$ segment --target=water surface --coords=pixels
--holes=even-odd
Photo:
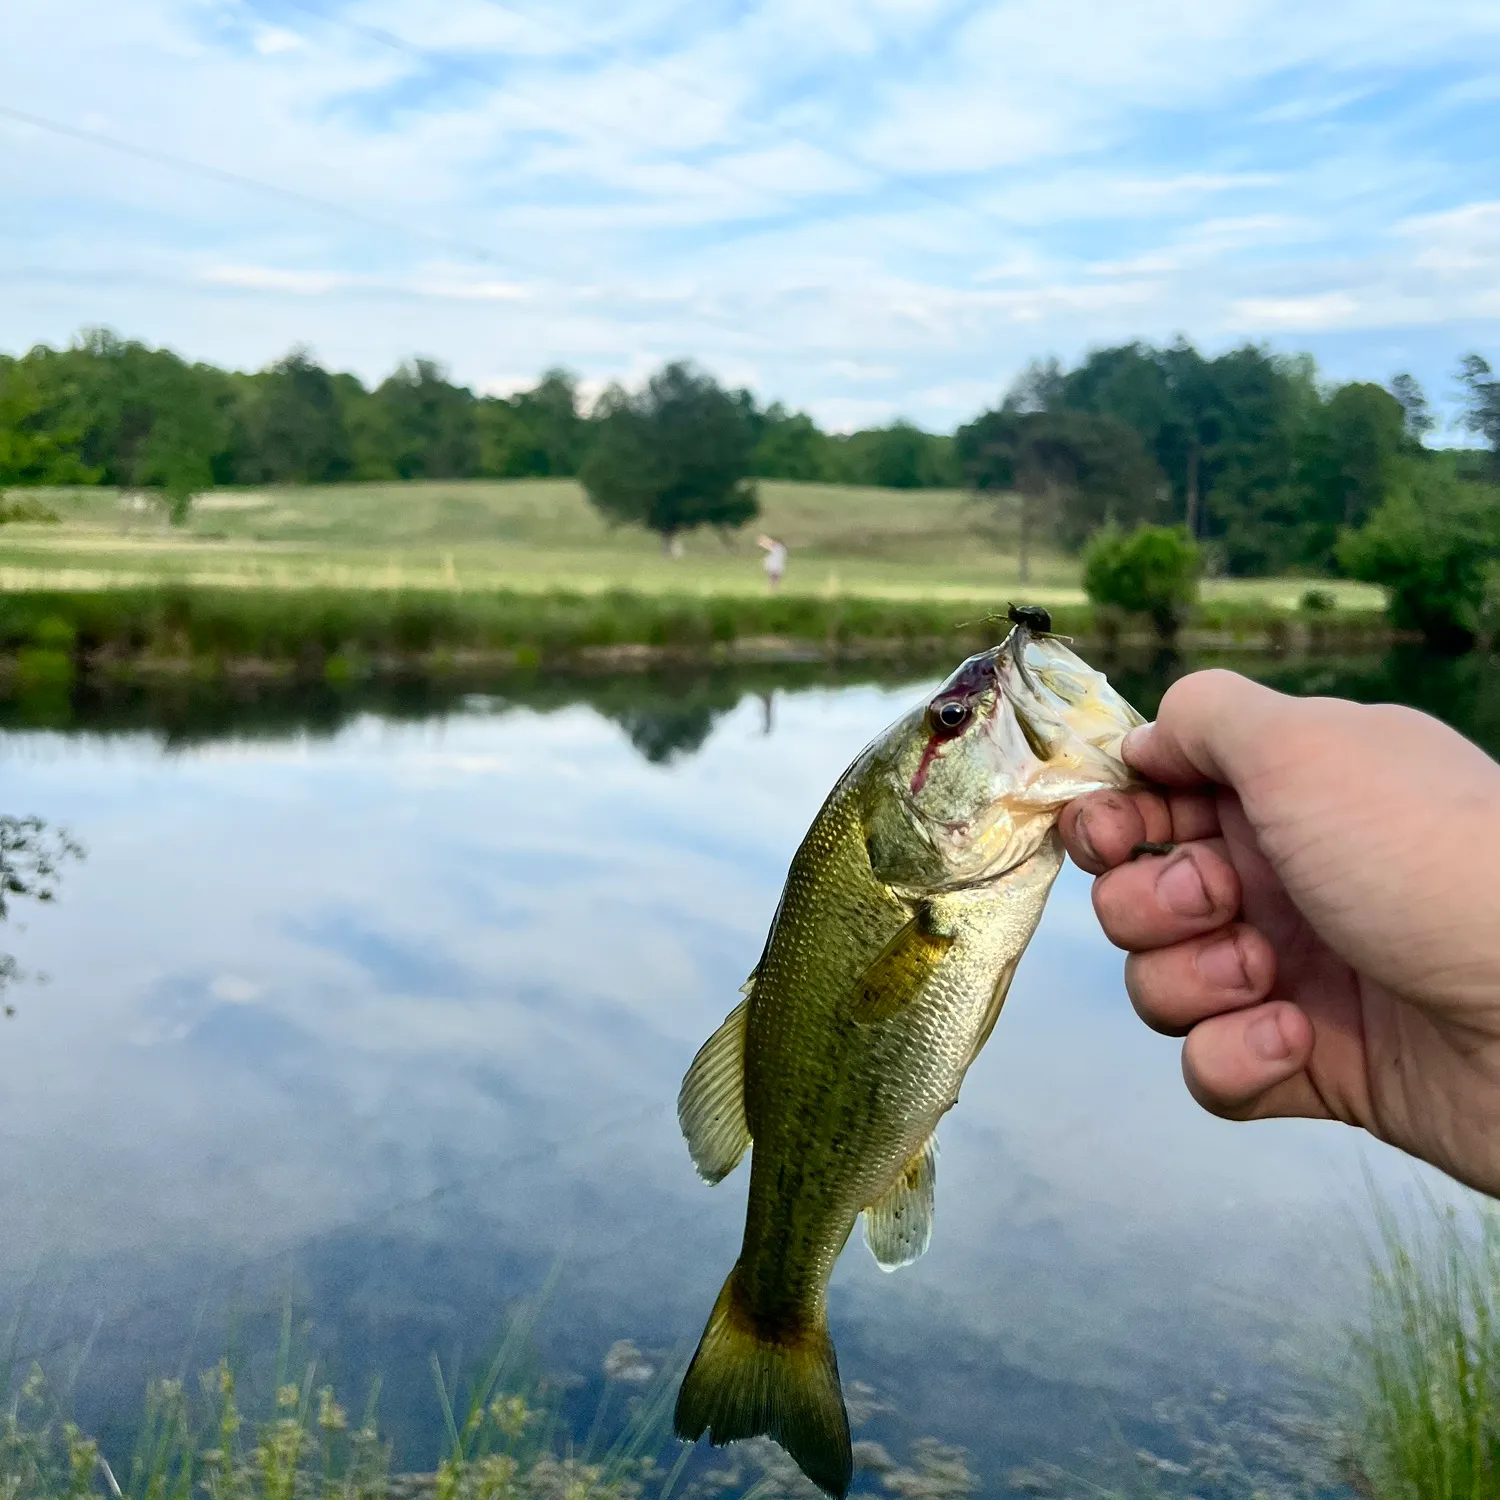
[[[538,1334],[541,1367],[579,1380],[578,1410],[595,1399],[603,1353],[619,1338],[661,1354],[690,1347],[739,1244],[745,1173],[710,1191],[692,1173],[671,1107],[681,1074],[756,962],[791,853],[835,777],[861,745],[922,693],[923,681],[859,682],[808,669],[779,674],[504,685],[490,694],[427,687],[237,700],[208,692],[8,704],[0,737],[6,808],[66,824],[89,848],[53,908],[34,908],[5,934],[21,963],[51,980],[11,990],[17,1014],[0,1028],[0,1329],[13,1322],[19,1360],[40,1359],[94,1427],[124,1439],[147,1375],[206,1367],[229,1347],[254,1355],[290,1306],[299,1338],[351,1392],[382,1372],[382,1410],[406,1464],[431,1462],[440,1436],[429,1358],[455,1369],[484,1356],[516,1300],[555,1278]],[[874,1387],[877,1409],[861,1432],[898,1452],[923,1434],[964,1445],[992,1493],[1014,1466],[1042,1459],[1080,1469],[1123,1445],[1174,1451],[1167,1406],[1271,1402],[1355,1303],[1362,1168],[1407,1183],[1407,1163],[1339,1128],[1294,1122],[1231,1126],[1200,1113],[1181,1088],[1176,1045],[1141,1028],[1122,993],[1119,958],[1093,925],[1086,877],[1065,871],[999,1025],[942,1131],[936,1239],[921,1263],[883,1275],[856,1239],[836,1271],[830,1313],[845,1379]],[[1258,664],[1285,687],[1420,701],[1492,746],[1500,739],[1485,665],[1396,658],[1354,663]],[[1148,662],[1115,676],[1149,710],[1172,664]]]

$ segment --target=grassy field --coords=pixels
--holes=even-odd
[[[654,537],[636,528],[608,529],[572,481],[455,481],[220,491],[201,497],[185,527],[169,527],[160,509],[144,498],[101,488],[42,492],[62,524],[12,524],[0,529],[0,590],[87,589],[167,583],[222,587],[549,592],[595,593],[622,588],[649,595],[758,595],[766,591],[754,536],[763,529],[786,540],[792,555],[784,591],[791,594],[911,601],[987,603],[1015,594],[1050,605],[1082,603],[1076,560],[1048,551],[1033,558],[1031,583],[1020,587],[1015,552],[1016,516],[1008,501],[982,501],[960,491],[901,491],[773,482],[761,483],[763,518],[740,535],[694,534],[686,538],[684,557],[667,558]],[[1293,609],[1307,586],[1302,580],[1222,580],[1205,584],[1204,599]],[[1344,608],[1379,609],[1379,590],[1343,582],[1326,585]]]

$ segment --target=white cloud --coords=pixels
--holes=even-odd
[[[416,290],[423,295],[465,301],[491,301],[512,302],[526,299],[531,293],[527,287],[518,283],[492,280],[444,279],[417,283]]]
[[[216,1000],[231,1004],[251,1004],[263,995],[263,986],[240,975],[224,974],[213,979],[209,986],[209,994]]]
[[[1479,272],[1493,284],[1497,264],[1500,260],[1500,201],[1480,201],[1443,212],[1412,217],[1396,225],[1392,233],[1421,246],[1412,262],[1421,269],[1445,273]]]
[[[1345,326],[1355,321],[1360,312],[1360,304],[1354,296],[1344,290],[1304,296],[1244,298],[1233,304],[1230,310],[1231,320],[1246,328],[1306,330]]]
[[[942,394],[995,388],[1031,355],[1135,336],[1216,338],[1447,329],[1496,315],[1497,205],[1472,130],[1443,122],[1500,69],[1500,9],[1486,0],[1432,0],[1419,17],[1398,0],[1332,0],[1311,12],[1289,0],[1086,0],[1062,25],[1048,0],[834,0],[815,8],[785,0],[684,22],[669,0],[600,7],[458,0],[434,13],[410,0],[355,0],[323,21],[286,19],[259,0],[59,0],[0,12],[0,95],[7,105],[304,195],[302,204],[0,119],[0,272],[23,291],[0,307],[0,347],[16,347],[100,320],[200,356],[256,367],[305,339],[329,361],[375,379],[412,348],[438,352],[465,380],[527,383],[549,363],[570,363],[592,383],[639,378],[663,358],[693,354],[719,372],[753,370],[765,394],[820,411],[837,382],[869,382],[872,412],[922,411],[940,423]],[[1357,129],[1339,116],[1358,99]]]
[[[867,363],[855,360],[840,360],[830,361],[827,367],[830,372],[847,380],[857,382],[884,382],[895,379],[899,372],[893,365]]]
[[[205,267],[198,275],[207,284],[252,290],[282,292],[300,295],[318,295],[359,284],[361,279],[340,273],[301,271],[259,266],[226,265]]]
[[[253,43],[255,51],[262,56],[271,56],[299,50],[306,44],[304,38],[295,33],[279,27],[267,27],[256,32]]]

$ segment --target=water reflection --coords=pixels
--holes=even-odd
[[[83,847],[64,829],[54,829],[36,815],[0,814],[0,925],[11,920],[16,902],[52,903],[65,865],[84,856]],[[29,975],[11,953],[0,952],[0,1015],[13,1020],[17,1009],[6,993],[12,986],[31,978],[45,983],[46,975]]]
[[[223,739],[277,739],[293,734],[327,739],[368,714],[393,723],[423,723],[480,708],[489,713],[522,708],[545,714],[583,705],[621,727],[637,750],[652,764],[668,764],[702,749],[719,721],[749,697],[759,704],[761,733],[774,734],[778,693],[861,685],[896,686],[942,677],[951,662],[931,667],[877,663],[792,663],[603,675],[520,673],[483,685],[462,679],[400,678],[357,684],[174,681],[79,685],[38,694],[0,696],[0,731],[52,730],[92,735],[143,733],[171,748],[189,747]],[[1150,715],[1171,682],[1188,671],[1211,665],[1226,665],[1292,694],[1334,694],[1369,702],[1400,702],[1437,715],[1492,751],[1500,748],[1500,664],[1481,652],[1450,658],[1411,646],[1383,653],[1341,657],[1247,653],[1188,656],[1168,651],[1096,658],[1131,701]]]
[[[691,1344],[743,1222],[739,1185],[703,1190],[687,1162],[670,1105],[684,1067],[755,962],[791,852],[837,772],[921,688],[810,667],[779,671],[443,686],[74,694],[47,720],[11,704],[0,744],[10,798],[86,835],[92,855],[24,935],[25,959],[56,976],[49,1006],[25,1009],[0,1035],[0,1326],[15,1318],[17,1351],[75,1379],[78,1414],[110,1436],[133,1418],[144,1374],[211,1364],[226,1347],[272,1348],[288,1297],[304,1338],[352,1391],[383,1372],[382,1410],[408,1465],[430,1459],[438,1438],[428,1357],[454,1369],[481,1356],[512,1303],[557,1271],[555,1315],[541,1320],[540,1364],[577,1382],[577,1412],[592,1411],[606,1350],[627,1340],[652,1364]],[[980,1474],[1074,1472],[1127,1446],[1181,1459],[1184,1442],[1162,1404],[1220,1391],[1229,1410],[1281,1399],[1288,1381],[1278,1353],[1292,1336],[1345,1308],[1357,1257],[1346,1229],[1365,1152],[1353,1135],[1293,1121],[1236,1127],[1202,1116],[1181,1091],[1175,1047],[1143,1031],[1121,996],[1119,960],[1093,926],[1085,879],[1065,873],[996,1033],[945,1128],[936,1241],[924,1261],[892,1278],[852,1251],[835,1275],[831,1309],[846,1375],[883,1394],[860,1437],[898,1455],[923,1438],[967,1447]],[[1257,669],[1288,689],[1416,698],[1492,747],[1500,743],[1489,664],[1395,658],[1345,663],[1260,661]],[[1148,710],[1181,662],[1115,662],[1113,675]],[[1397,1158],[1371,1150],[1374,1170],[1407,1175]]]

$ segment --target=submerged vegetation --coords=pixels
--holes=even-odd
[[[727,1494],[765,1500],[812,1500],[819,1494],[775,1444],[759,1439],[695,1464],[693,1448],[668,1443],[668,1417],[679,1367],[654,1363],[630,1342],[617,1342],[604,1357],[604,1391],[587,1433],[579,1440],[563,1424],[545,1382],[519,1383],[514,1330],[490,1366],[462,1387],[449,1381],[434,1358],[435,1410],[445,1432],[441,1456],[433,1470],[400,1473],[378,1422],[378,1382],[355,1416],[313,1364],[294,1368],[284,1339],[272,1388],[261,1401],[246,1397],[242,1380],[227,1360],[202,1373],[196,1382],[158,1379],[149,1386],[131,1455],[112,1459],[62,1411],[44,1375],[34,1369],[0,1410],[0,1496],[5,1500],[252,1500],[673,1500],[710,1500]],[[864,1492],[919,1500],[967,1500],[979,1486],[962,1450],[925,1437],[914,1444],[909,1465],[898,1464],[880,1443],[862,1442],[857,1453]],[[613,1404],[623,1404],[624,1414],[609,1442],[602,1439]],[[854,1409],[871,1408],[869,1387],[854,1386]]]
[[[534,1331],[541,1297],[523,1305],[493,1361],[466,1381],[455,1380],[432,1359],[433,1418],[442,1435],[434,1468],[402,1473],[379,1422],[379,1380],[354,1404],[323,1378],[317,1363],[294,1360],[288,1312],[274,1366],[255,1375],[223,1360],[196,1378],[151,1382],[128,1452],[107,1452],[78,1426],[39,1368],[0,1389],[0,1496],[5,1500],[559,1500],[817,1500],[818,1493],[777,1445],[760,1438],[718,1452],[671,1443],[668,1418],[682,1361],[619,1340],[603,1356],[601,1393],[581,1437],[568,1424],[560,1397],[566,1386],[535,1375]],[[966,1451],[929,1436],[915,1439],[904,1463],[868,1434],[855,1441],[855,1493],[904,1500],[967,1500],[980,1491],[1062,1500],[1487,1500],[1500,1493],[1500,1211],[1475,1199],[1462,1209],[1425,1197],[1408,1213],[1377,1198],[1366,1304],[1342,1351],[1318,1361],[1324,1373],[1273,1398],[1236,1400],[1217,1390],[1158,1400],[1151,1415],[1156,1437],[1149,1449],[1114,1425],[1114,1451],[1081,1453],[1076,1466],[1045,1461],[1008,1469],[993,1490],[983,1482]],[[896,1408],[857,1380],[848,1389],[851,1423],[858,1431]]]

